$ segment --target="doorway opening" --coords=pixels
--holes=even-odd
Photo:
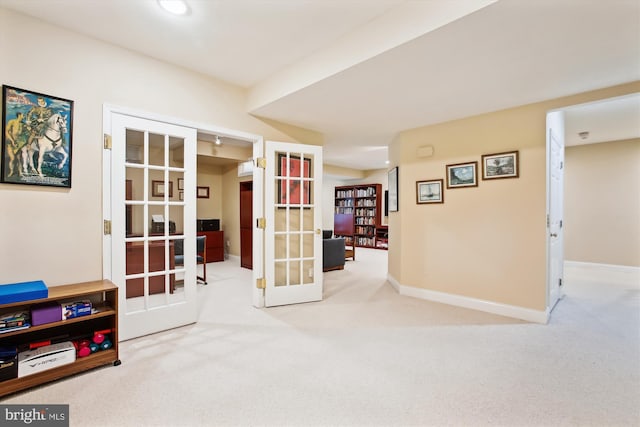
[[[637,122],[640,115],[640,94],[636,93],[567,107],[552,113],[561,113],[562,119],[564,149],[562,169],[563,177],[562,197],[556,202],[562,206],[562,213],[560,226],[563,236],[562,267],[567,267],[572,277],[576,275],[583,276],[638,274],[639,269],[637,264],[640,257],[640,226],[637,222],[640,203],[638,199],[640,170],[637,160],[640,152],[640,127]],[[550,277],[547,285],[548,297],[553,291],[553,283]],[[561,298],[564,291],[561,284],[559,288]],[[549,235],[555,233],[550,228]]]

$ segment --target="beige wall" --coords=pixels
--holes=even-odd
[[[565,184],[564,188],[565,260],[640,267],[640,139],[620,141],[567,147],[565,154]]]
[[[546,176],[545,129],[546,113],[552,109],[635,92],[640,89],[640,83],[631,84],[482,115],[402,132],[390,146],[391,166],[399,165],[399,213],[390,213],[389,274],[403,285],[542,311],[546,305]],[[520,159],[520,178],[479,182],[479,187],[444,190],[444,204],[417,206],[415,200],[415,183],[419,180],[445,178],[446,164],[481,160],[481,155],[519,149]],[[417,158],[416,150],[426,144],[434,146],[434,155],[428,158]]]
[[[199,219],[222,219],[223,191],[223,186],[222,171],[221,167],[215,166],[198,166],[197,181],[197,186],[209,187],[209,198],[196,198],[196,214]]]
[[[72,158],[72,189],[0,184],[0,262],[1,282],[43,279],[49,286],[102,278],[102,113],[104,103],[123,106],[169,117],[257,134],[271,140],[294,141],[292,137],[245,113],[246,93],[240,88],[86,37],[50,25],[23,15],[0,8],[0,79],[1,83],[75,101]],[[43,49],[43,39],[48,45],[64,47],[62,57],[59,49]]]

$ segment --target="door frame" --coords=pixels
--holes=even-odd
[[[212,124],[193,121],[104,102],[103,108],[102,135],[110,134],[112,113],[121,114],[181,126],[195,128],[198,132],[214,134],[219,136],[242,140],[252,143],[254,166],[257,162],[257,159],[262,157],[264,152],[264,140],[262,136],[242,131],[230,129]],[[264,307],[264,291],[255,286],[259,278],[264,277],[263,251],[264,247],[264,230],[254,229],[253,254],[252,293],[252,304],[257,307]],[[102,157],[103,174],[102,181],[102,196],[103,220],[111,220],[112,216],[111,207],[111,150],[106,149],[103,144]],[[256,187],[260,190],[264,181],[264,169],[254,167],[253,174],[254,187],[253,198],[253,223],[256,224],[256,219],[263,216],[264,208],[262,196],[262,190],[256,191]],[[112,262],[112,236],[103,234],[102,245],[102,263],[103,279],[112,280],[111,266]]]

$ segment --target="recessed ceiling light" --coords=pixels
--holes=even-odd
[[[165,10],[173,14],[178,15],[183,15],[187,13],[189,9],[185,1],[181,0],[158,0],[158,4]]]

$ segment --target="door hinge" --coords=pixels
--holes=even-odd
[[[264,218],[258,218],[257,221],[257,228],[261,229],[265,229],[266,227],[266,219]]]
[[[563,169],[564,162],[562,160],[560,163],[560,169]]]
[[[262,278],[258,278],[256,281],[256,287],[259,289],[265,289],[266,287],[266,279]]]
[[[104,220],[103,223],[103,229],[104,235],[111,235],[111,224],[112,226],[111,220]]]
[[[260,157],[256,159],[256,163],[257,167],[264,169],[266,168],[267,163],[266,158],[262,157]]]
[[[563,283],[562,278],[559,278],[559,286],[562,287]]]
[[[103,135],[104,143],[104,149],[112,150],[112,139],[111,135],[105,134]]]
[[[563,222],[564,221],[560,220],[559,225],[560,228],[564,227],[563,226]]]

